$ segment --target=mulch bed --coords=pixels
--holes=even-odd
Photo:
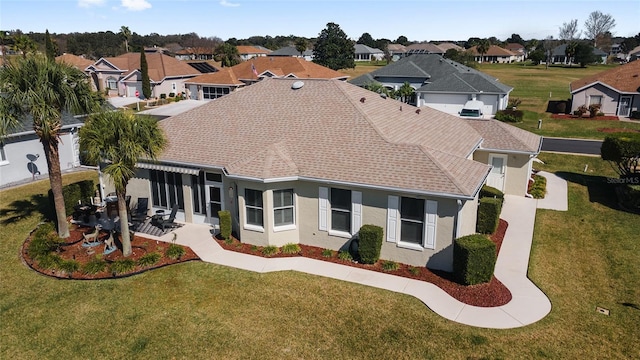
[[[423,281],[429,282],[439,287],[456,299],[466,304],[482,307],[492,307],[504,305],[512,299],[511,293],[500,281],[493,277],[489,283],[469,286],[464,286],[454,281],[452,273],[429,269],[425,267],[414,267],[399,263],[399,270],[387,271],[383,269],[384,259],[370,265],[339,259],[336,251],[332,251],[332,256],[326,257],[322,255],[324,249],[317,247],[299,244],[301,252],[293,254],[278,253],[267,257],[276,258],[301,256],[385,273]],[[214,238],[224,249],[252,255],[265,257],[262,252],[262,248],[234,240],[229,244],[220,238]],[[507,222],[501,219],[497,230],[490,238],[496,245],[498,254],[508,226]]]
[[[575,115],[565,114],[551,114],[551,118],[556,119],[580,120],[618,120],[620,119],[616,116],[604,116],[588,117],[590,116],[583,117],[579,117]]]
[[[111,253],[102,257],[108,264],[119,259],[131,259],[137,263],[132,271],[115,275],[108,271],[108,265],[105,271],[94,274],[86,274],[81,271],[76,271],[70,274],[57,270],[41,268],[37,261],[29,257],[27,250],[32,239],[32,233],[23,244],[21,251],[22,257],[27,266],[42,274],[62,279],[86,280],[109,279],[131,276],[139,273],[173,264],[196,260],[200,258],[189,248],[183,246],[186,254],[175,260],[163,255],[170,244],[136,235],[131,241],[133,254],[126,258],[122,255],[120,239],[115,240],[118,249]],[[57,254],[64,260],[76,260],[81,266],[104,252],[104,244],[92,247],[82,247],[83,232],[90,232],[91,229],[71,224],[70,229],[70,237],[66,239],[60,250]],[[155,252],[162,254],[160,260],[152,266],[143,267],[137,264],[138,260],[146,254]],[[100,239],[108,238],[108,233],[100,232]]]

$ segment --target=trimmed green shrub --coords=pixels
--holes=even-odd
[[[295,254],[300,252],[301,250],[300,246],[297,244],[293,243],[289,243],[282,246],[281,251],[282,253],[287,254]]]
[[[231,239],[232,227],[232,222],[231,215],[230,211],[226,210],[220,210],[222,211],[218,211],[218,214],[220,226],[220,232],[221,236],[225,239]]]
[[[624,207],[630,210],[640,210],[640,185],[630,184],[623,184],[620,188],[618,192],[620,201]]]
[[[353,259],[352,255],[347,251],[340,251],[338,254],[338,258],[342,260],[348,261],[352,261]]]
[[[479,202],[477,217],[476,232],[483,234],[490,234],[494,233],[498,226],[502,203],[501,199],[493,198],[482,198]]]
[[[162,255],[158,253],[154,252],[152,253],[148,253],[142,256],[138,259],[138,265],[142,266],[143,267],[151,266],[155,264],[161,259]]]
[[[529,193],[533,198],[537,199],[541,199],[545,197],[546,191],[546,178],[542,176],[538,175],[534,175],[533,177],[534,181],[529,192]]]
[[[369,224],[365,224],[359,229],[358,253],[360,261],[366,264],[372,264],[378,261],[380,255],[383,236],[383,229],[379,226]]]
[[[73,272],[78,271],[80,268],[80,264],[78,261],[74,260],[64,260],[59,263],[58,268],[59,269],[64,272],[70,276]]]
[[[619,133],[606,136],[601,147],[601,159],[608,161],[621,178],[638,174],[636,167],[638,154],[640,154],[640,134],[636,133]]]
[[[383,261],[382,264],[382,269],[385,271],[393,271],[398,270],[400,266],[399,265],[397,262],[393,261]]]
[[[183,256],[186,252],[186,251],[182,246],[174,244],[170,244],[166,251],[165,252],[165,256],[166,256],[171,259],[176,260]]]
[[[333,251],[330,249],[323,249],[322,252],[322,256],[325,257],[332,257],[333,255]]]
[[[94,274],[99,273],[105,270],[107,264],[106,261],[101,258],[97,257],[95,257],[91,259],[82,267],[82,272],[86,274]]]
[[[51,253],[47,253],[47,254],[39,256],[36,258],[39,266],[44,269],[57,269],[63,261],[63,260],[59,255]]]
[[[419,275],[420,273],[420,269],[418,267],[410,266],[409,266],[408,270],[409,270],[411,274],[415,275]]]
[[[132,259],[118,259],[111,263],[109,268],[112,273],[117,274],[121,274],[125,273],[130,272],[135,268],[136,262]]]
[[[630,115],[630,118],[633,119],[640,119],[640,111],[632,111]]]
[[[266,257],[272,256],[278,253],[279,251],[279,249],[275,246],[271,245],[263,248],[262,251],[263,255],[268,256]]]
[[[493,274],[497,257],[496,250],[496,246],[486,235],[476,234],[460,237],[454,241],[453,262],[453,267],[454,275],[463,285],[472,285],[489,282]]]
[[[29,244],[27,251],[28,255],[33,259],[39,260],[40,257],[49,255],[53,251],[58,250],[64,240],[58,237],[54,225],[51,223],[46,223],[39,226],[33,234],[32,240]]]
[[[489,197],[490,198],[496,198],[501,199],[502,202],[504,198],[504,193],[498,189],[484,184],[479,193],[479,198]]]
[[[495,119],[500,121],[507,122],[521,122],[523,119],[524,114],[522,110],[504,109],[506,110],[501,110],[497,111],[495,115]]]

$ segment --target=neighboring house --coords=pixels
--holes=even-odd
[[[262,80],[266,78],[287,78],[310,79],[331,79],[346,80],[349,76],[306,60],[300,57],[270,56],[255,58],[229,68],[223,68],[215,73],[201,75],[186,81],[189,98],[196,100],[212,100],[228,94],[238,89]]]
[[[37,180],[47,177],[48,167],[42,144],[33,129],[32,118],[27,116],[19,129],[11,129],[6,138],[0,140],[0,187],[24,181]],[[60,167],[63,172],[80,166],[78,128],[82,126],[83,122],[68,113],[63,113],[59,145]]]
[[[387,49],[390,55],[391,55],[391,59],[392,61],[396,61],[405,56],[407,51],[405,46],[400,44],[387,44]]]
[[[208,47],[188,47],[177,51],[175,54],[175,58],[179,60],[213,60],[214,56],[213,53],[215,49]]]
[[[377,82],[390,89],[397,90],[407,81],[416,91],[416,98],[411,102],[419,107],[428,106],[452,114],[458,114],[466,102],[475,99],[483,102],[482,113],[487,116],[495,114],[495,112],[506,108],[512,88],[499,82],[494,78],[486,74],[435,54],[413,54],[372,72],[365,74],[350,81],[354,84],[363,87],[373,82]]]
[[[406,47],[406,55],[417,54],[438,54],[442,55],[447,51],[434,44],[430,43],[415,43],[417,44],[412,44]]]
[[[438,49],[439,48],[446,53],[447,50],[452,49],[459,51],[463,51],[466,50],[462,47],[456,44],[449,42],[444,42],[437,44]]]
[[[242,61],[245,61],[254,58],[260,57],[264,57],[271,53],[271,50],[265,48],[260,46],[246,46],[240,45],[236,47],[238,51],[240,57]]]
[[[268,54],[269,57],[279,57],[283,56],[294,57],[299,57],[303,58],[307,61],[312,61],[314,57],[313,50],[307,49],[302,54],[293,46],[287,46],[274,51]]]
[[[153,212],[179,204],[178,219],[190,223],[218,224],[218,210],[230,210],[234,233],[242,242],[261,246],[299,243],[337,250],[346,248],[363,224],[374,224],[384,229],[381,258],[421,266],[452,271],[453,239],[475,232],[479,190],[487,181],[511,194],[525,196],[533,159],[540,150],[540,136],[494,120],[466,120],[431,109],[419,109],[379,95],[342,81],[331,80],[267,79],[245,89],[158,123],[168,138],[168,145],[156,162],[139,162],[137,177],[129,182],[127,193],[135,197],[150,197]]]
[[[517,55],[521,55],[522,60],[518,60],[518,61],[522,61],[527,57],[527,53],[526,49],[523,44],[517,43],[509,43],[505,46],[505,50],[506,49]]]
[[[140,53],[128,53],[115,57],[102,58],[90,65],[84,70],[92,79],[97,90],[107,92],[109,96],[135,96],[136,90],[142,98],[142,75],[140,69]],[[178,94],[186,91],[184,82],[189,79],[201,74],[197,69],[184,62],[158,52],[150,52],[145,54],[152,91],[151,97],[159,97],[163,94]]]
[[[500,47],[496,45],[491,45],[485,54],[480,54],[477,49],[477,46],[474,46],[468,49],[469,52],[474,55],[475,61],[481,63],[485,62],[494,63],[505,63],[520,62],[524,60],[524,54],[517,54],[506,49]]]
[[[566,50],[567,44],[563,44],[556,47],[552,50],[552,59],[551,64],[566,64],[575,63],[574,57],[568,57],[566,54]],[[593,48],[593,54],[598,60],[594,62],[596,63],[606,64],[608,54],[598,48]]]
[[[381,50],[376,48],[372,48],[366,45],[362,44],[355,44],[354,47],[355,52],[355,56],[354,61],[378,61],[384,59],[384,52]]]
[[[627,61],[632,61],[640,59],[640,46],[638,46],[631,50],[630,49],[627,59]]]
[[[607,115],[614,115],[629,118],[631,111],[640,111],[640,61],[633,61],[626,64],[621,65],[582,79],[574,81],[570,84],[570,88],[572,97],[572,112],[582,105],[587,106],[597,104],[601,106],[600,111]]]

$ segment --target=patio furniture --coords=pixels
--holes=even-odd
[[[148,201],[149,199],[145,197],[146,198],[138,198],[137,206],[135,210],[136,211],[131,214],[131,220],[134,224],[143,222],[147,219],[148,215]]]
[[[159,223],[160,227],[163,231],[167,229],[168,228],[172,228],[177,227],[180,225],[174,222],[177,214],[178,208],[178,204],[174,204],[172,208],[171,212],[168,218],[167,219],[161,218],[161,220]]]

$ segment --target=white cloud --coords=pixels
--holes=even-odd
[[[128,10],[133,11],[140,11],[151,8],[152,7],[150,3],[148,1],[144,0],[122,0],[121,3],[122,7],[123,7]]]
[[[220,3],[220,5],[227,7],[237,7],[241,5],[238,3],[233,3],[229,2],[226,0],[221,0]]]
[[[97,6],[102,5],[104,4],[106,0],[78,0],[78,6],[87,8],[93,6]]]

